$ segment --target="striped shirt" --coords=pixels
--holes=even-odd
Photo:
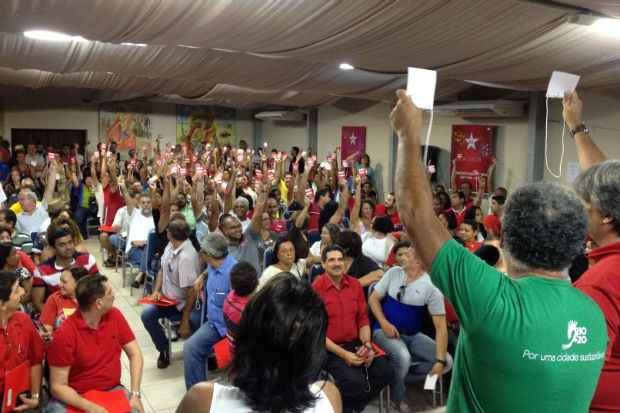
[[[39,287],[44,286],[47,290],[46,296],[58,290],[59,288],[60,277],[63,270],[70,267],[77,266],[82,267],[92,274],[97,273],[98,269],[95,258],[91,254],[85,253],[75,252],[71,264],[64,268],[57,265],[54,257],[42,263],[36,268],[33,281],[33,287]]]

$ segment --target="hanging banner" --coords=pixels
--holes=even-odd
[[[350,159],[359,162],[366,149],[366,126],[343,126],[341,133],[341,159],[344,160]]]
[[[468,181],[474,191],[488,192],[490,188],[487,188],[488,178],[488,170],[494,158],[493,142],[497,127],[485,125],[452,125],[451,157],[452,164],[451,176],[454,176],[452,184],[458,189],[463,181]]]

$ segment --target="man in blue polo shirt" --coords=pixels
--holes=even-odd
[[[228,240],[220,233],[214,232],[206,235],[203,240],[202,249],[205,254],[208,263],[206,288],[204,289],[205,297],[206,317],[199,329],[185,342],[183,350],[184,354],[184,369],[186,388],[190,389],[194,384],[206,380],[207,376],[206,362],[209,355],[212,351],[213,345],[226,336],[227,329],[224,319],[223,307],[226,297],[231,290],[230,275],[231,269],[238,262],[228,251]],[[204,280],[201,276],[194,285],[197,290],[203,292]]]
[[[390,361],[396,372],[397,378],[392,385],[391,399],[397,411],[410,411],[405,400],[405,382],[422,380],[428,373],[440,375],[448,371],[452,366],[452,357],[447,353],[448,335],[445,314],[444,298],[440,291],[433,285],[428,274],[423,270],[410,241],[401,241],[394,248],[395,258],[398,265],[389,269],[374,288],[369,298],[369,306],[376,320],[373,324],[373,340],[386,351]],[[422,326],[427,310],[430,314],[436,331],[435,337],[436,341],[421,332]],[[411,367],[413,361],[416,367]]]

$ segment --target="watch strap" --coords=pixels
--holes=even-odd
[[[569,131],[572,137],[576,137],[574,136],[579,133],[584,133],[589,134],[589,129],[583,122],[573,129]]]

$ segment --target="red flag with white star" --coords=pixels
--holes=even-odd
[[[341,160],[347,160],[351,155],[355,155],[354,160],[358,162],[363,154],[365,153],[366,141],[366,126],[343,126],[341,133]]]
[[[452,125],[452,132],[451,155],[451,165],[455,170],[455,175],[456,187],[459,188],[461,183],[465,181],[469,181],[474,192],[480,190],[488,192],[490,188],[481,188],[488,180],[487,171],[494,157],[493,140],[497,126],[479,125]]]

